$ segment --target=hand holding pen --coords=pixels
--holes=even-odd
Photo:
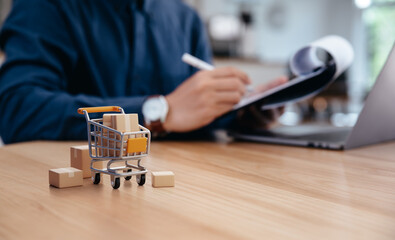
[[[275,123],[278,118],[284,110],[284,108],[273,109],[264,111],[261,111],[259,105],[253,105],[245,109],[241,109],[238,113],[238,117],[237,119],[240,126],[244,128],[268,128],[271,124]],[[260,85],[253,91],[250,86],[246,86],[247,91],[248,93],[246,97],[250,96],[256,93],[258,94],[265,91],[283,84],[287,82],[289,78],[281,76],[265,84]],[[189,54],[185,53],[182,58],[182,60],[190,65],[202,70],[215,70],[214,66],[211,65]]]
[[[233,106],[241,100],[246,91],[246,85],[250,84],[251,82],[247,74],[233,67],[215,68],[207,63],[201,64],[203,62],[196,61],[192,64],[203,70],[196,73],[186,80],[171,93],[165,97],[169,105],[169,111],[164,126],[167,131],[178,132],[182,132],[194,130],[204,126],[212,122],[218,117],[231,110]]]
[[[182,61],[200,70],[214,70],[215,68],[214,66],[195,57],[187,53],[184,53],[182,57]],[[248,93],[249,93],[253,91],[253,89],[250,85],[246,85],[246,89]]]

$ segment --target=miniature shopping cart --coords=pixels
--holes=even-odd
[[[121,132],[107,126],[103,125],[103,118],[91,119],[90,120],[89,113],[118,112],[125,114],[123,108],[116,106],[108,106],[104,107],[78,108],[78,114],[84,114],[87,122],[87,128],[89,148],[89,152],[91,159],[92,180],[94,184],[100,184],[100,173],[109,174],[111,178],[111,184],[114,189],[120,188],[120,178],[123,177],[127,180],[130,180],[134,174],[137,182],[140,186],[145,184],[147,169],[139,164],[142,158],[148,155],[150,148],[151,135],[149,130],[140,125],[139,126],[139,131],[131,132]],[[107,161],[107,169],[100,169],[93,167],[94,163],[98,161]],[[111,164],[124,162],[124,165],[111,167]],[[130,162],[138,162],[134,164]]]

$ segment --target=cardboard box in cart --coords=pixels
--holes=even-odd
[[[128,132],[136,132],[140,130],[138,122],[138,114],[103,114],[103,125],[114,129],[123,133]],[[103,143],[102,141],[104,147],[116,148],[120,148],[120,143],[110,140],[103,138]],[[110,149],[110,150],[103,149],[102,153],[104,157],[105,156],[113,156],[117,155],[115,151]],[[114,133],[103,130],[103,135],[110,138],[114,138]],[[126,154],[125,150],[122,155],[123,156],[127,155]],[[129,136],[130,138],[134,138],[134,136]],[[120,140],[118,137],[115,139]],[[126,148],[126,142],[124,146]],[[123,139],[126,140],[128,139]]]

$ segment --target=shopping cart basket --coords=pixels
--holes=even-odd
[[[139,131],[133,132],[121,132],[107,126],[103,125],[103,118],[91,119],[90,120],[89,113],[118,112],[125,114],[123,108],[116,106],[108,106],[104,107],[78,108],[78,114],[84,114],[87,122],[87,127],[89,150],[91,161],[92,180],[94,184],[100,183],[100,173],[109,174],[111,178],[111,184],[114,189],[120,188],[120,178],[123,177],[127,180],[130,180],[134,174],[137,182],[140,186],[145,184],[147,169],[139,164],[141,159],[149,154],[151,137],[149,130],[140,125],[139,126]],[[102,169],[94,168],[93,164],[98,161],[107,161],[107,169]],[[124,161],[124,166],[110,166],[114,163]],[[131,164],[132,161],[138,161],[134,164]],[[132,169],[138,170],[133,172]]]

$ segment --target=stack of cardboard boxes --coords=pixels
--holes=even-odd
[[[77,186],[81,186],[84,178],[91,178],[91,171],[90,166],[91,160],[89,152],[89,145],[83,145],[81,146],[72,146],[70,149],[70,167],[65,168],[51,169],[49,171],[49,181],[50,185],[60,188],[70,187]],[[105,168],[105,162],[101,161],[92,163],[94,168],[101,169]],[[94,152],[94,149],[91,150]]]

